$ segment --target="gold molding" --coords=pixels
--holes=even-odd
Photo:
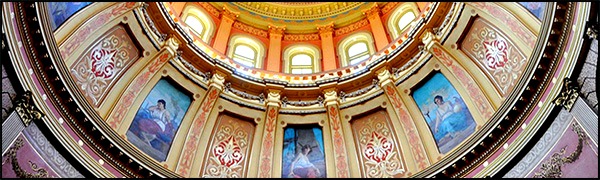
[[[20,95],[20,96],[15,102],[16,105],[15,110],[20,117],[26,127],[30,125],[30,123],[34,120],[42,119],[45,115],[45,114],[40,111],[38,107],[34,104],[32,97],[32,92],[27,90],[24,94]]]
[[[320,25],[315,28],[317,28],[319,33],[321,34],[328,33],[332,33],[334,30],[334,23],[332,22],[329,23],[324,25]]]
[[[363,10],[363,14],[367,16],[367,17],[375,15],[379,15],[380,11],[381,13],[379,6],[375,3],[372,7],[364,11]]]
[[[239,16],[240,12],[237,12],[233,11],[227,7],[225,5],[222,9],[221,14],[222,16],[220,17],[226,17],[231,19],[232,20],[236,20]]]
[[[270,24],[268,27],[269,28],[268,31],[270,35],[275,34],[283,35],[285,30],[286,30],[286,26],[285,25],[281,26],[278,26]]]
[[[579,96],[578,89],[579,91],[579,89],[575,83],[576,82],[574,82],[567,78],[566,77],[563,81],[563,89],[560,93],[552,102],[558,106],[563,106],[566,110],[571,111],[573,105]]]

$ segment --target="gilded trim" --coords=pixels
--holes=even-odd
[[[34,103],[32,97],[31,98],[32,92],[27,90],[24,94],[20,95],[20,97],[15,101],[16,107],[15,105],[15,110],[18,114],[26,127],[30,125],[30,123],[34,120],[38,120],[42,119],[45,115],[46,114],[42,113]]]

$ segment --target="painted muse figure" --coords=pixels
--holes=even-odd
[[[312,151],[310,146],[306,145],[307,146],[300,146],[302,147],[301,152],[298,153],[296,157],[292,162],[290,168],[291,169],[290,173],[287,177],[300,178],[314,178],[319,177],[321,173],[320,173],[319,169],[314,166],[309,160],[307,155]]]
[[[148,107],[148,111],[150,112],[150,119],[144,119],[140,120],[139,126],[141,133],[141,138],[149,144],[152,140],[156,139],[159,134],[169,134],[170,131],[172,131],[173,127],[170,113],[166,110],[165,105],[166,107],[166,103],[163,99],[157,100],[157,105]]]
[[[454,137],[457,132],[462,130],[467,127],[466,118],[465,112],[462,112],[462,105],[456,98],[454,103],[444,101],[443,97],[439,95],[434,97],[434,102],[437,106],[436,116],[435,121],[434,127],[434,132],[436,139],[440,139],[446,136],[446,135],[450,135],[450,137]]]

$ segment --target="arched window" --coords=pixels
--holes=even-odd
[[[257,39],[253,37],[245,35],[235,35],[230,38],[227,55],[231,58],[236,62],[244,66],[248,67],[261,68],[265,53],[265,49],[263,44]]]
[[[185,23],[198,35],[196,36],[202,37],[205,32],[205,25],[194,15],[188,15],[186,19],[185,18]]]
[[[398,22],[398,28],[402,31],[404,31],[411,22],[416,18],[414,13],[409,11],[402,15]]]
[[[392,13],[387,20],[388,28],[389,32],[393,39],[399,38],[401,34],[409,28],[411,24],[415,21],[418,14],[418,8],[416,3],[412,2],[405,2],[395,9]]]
[[[287,47],[283,54],[284,62],[284,73],[301,74],[309,74],[319,72],[320,68],[319,64],[320,60],[320,51],[316,46],[307,44],[300,44]]]
[[[312,70],[313,64],[312,60],[313,58],[309,55],[304,53],[300,53],[295,55],[291,58],[291,65],[290,69],[292,74],[308,74],[313,73],[313,68]]]
[[[363,41],[361,41],[350,46],[350,47],[347,52],[348,54],[350,65],[354,65],[357,63],[367,59],[370,56],[369,53],[366,43]]]
[[[340,59],[342,67],[357,64],[369,58],[373,54],[375,53],[374,42],[373,38],[369,32],[359,32],[349,36],[345,38],[339,43],[338,48],[338,55]]]
[[[193,33],[197,36],[204,42],[208,44],[210,41],[216,29],[215,25],[211,17],[207,15],[202,8],[200,8],[193,6],[189,6],[184,9],[183,15],[181,17],[184,21],[185,26],[191,29]]]
[[[256,57],[256,53],[255,50],[254,50],[248,46],[243,44],[241,44],[236,46],[234,52],[233,56],[233,60],[234,60],[237,62],[250,67],[253,67],[255,62]]]

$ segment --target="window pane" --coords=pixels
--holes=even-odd
[[[413,12],[407,12],[409,13],[405,13],[400,19],[398,23],[398,26],[400,30],[401,30],[405,29],[408,24],[412,22],[415,18],[415,16]]]
[[[364,52],[368,51],[366,43],[363,42],[352,45],[348,50],[348,54],[350,58],[351,57]]]
[[[203,30],[204,28],[202,23],[194,16],[188,16],[185,21],[185,22],[188,26],[189,27],[199,35],[202,36]]]
[[[238,45],[235,50],[234,53],[241,56],[246,57],[246,58],[254,60],[255,58],[255,53],[253,49],[245,45]]]
[[[350,61],[350,65],[354,65],[359,63],[369,58],[371,56],[367,54],[368,55],[364,55],[351,60]]]
[[[291,65],[312,65],[312,58],[306,54],[297,54],[299,55],[295,55],[292,59]]]
[[[254,63],[246,60],[244,60],[240,58],[234,57],[233,59],[234,61],[246,66],[250,67],[254,67]]]

